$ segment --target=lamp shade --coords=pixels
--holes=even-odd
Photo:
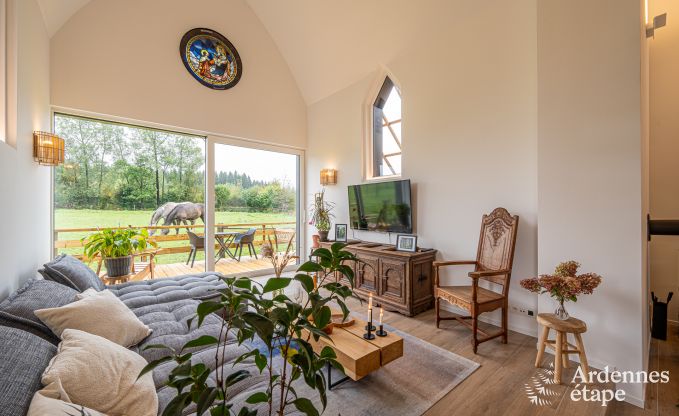
[[[45,132],[35,131],[33,135],[34,137],[34,150],[33,155],[35,160],[41,165],[56,166],[64,162],[65,154],[65,147],[63,139],[51,133]]]
[[[333,185],[337,184],[337,170],[333,169],[322,169],[320,173],[320,181],[321,185],[325,186],[326,185]]]

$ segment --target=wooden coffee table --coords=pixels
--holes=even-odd
[[[355,318],[355,323],[349,327],[335,328],[330,336],[331,340],[320,338],[317,342],[311,337],[309,341],[318,355],[324,347],[329,346],[334,350],[337,356],[337,360],[344,368],[345,377],[333,383],[331,379],[331,369],[328,365],[328,384],[330,389],[349,379],[356,381],[396,359],[403,356],[403,339],[390,331],[386,337],[376,337],[372,340],[367,340],[362,337],[365,332],[366,322]]]

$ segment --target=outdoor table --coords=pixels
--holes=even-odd
[[[227,255],[233,259],[236,259],[235,254],[230,251],[229,247],[238,234],[242,234],[242,231],[223,231],[215,233],[215,238],[219,244],[220,248],[216,256],[216,262],[223,258]]]

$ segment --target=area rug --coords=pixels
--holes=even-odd
[[[404,339],[404,356],[396,360],[356,382],[349,380],[333,388],[328,394],[328,403],[324,415],[359,416],[377,415],[406,416],[421,415],[475,371],[479,364],[388,326],[385,330],[394,332]],[[308,398],[318,404],[318,395],[303,383],[295,387],[299,396]],[[344,375],[333,369],[332,377],[334,381],[339,380]]]

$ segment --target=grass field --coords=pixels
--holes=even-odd
[[[99,210],[55,209],[55,229],[76,228],[92,228],[96,227],[103,228],[107,227],[126,226],[141,227],[149,224],[153,211],[100,210]],[[216,223],[221,224],[250,223],[254,226],[258,224],[295,221],[295,213],[220,212],[216,212]],[[161,264],[185,262],[189,253],[180,253],[160,256],[157,257],[157,262]],[[88,232],[71,232],[67,233],[59,233],[59,240],[78,240],[87,236]],[[160,247],[167,247],[188,246],[188,241],[169,241],[160,243]],[[60,249],[60,252],[71,254],[82,254],[82,248],[71,248],[67,249]],[[204,259],[204,254],[200,251],[196,259]],[[292,225],[285,225],[284,228],[292,228]],[[196,224],[203,224],[199,219]],[[186,233],[181,228],[179,233]],[[204,231],[199,227],[198,232]],[[174,229],[170,233],[175,234]],[[163,225],[161,221],[158,225]]]

